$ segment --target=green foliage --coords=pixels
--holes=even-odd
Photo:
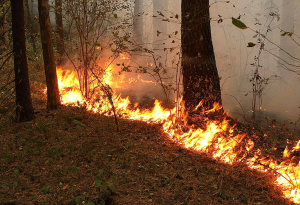
[[[97,179],[95,183],[96,187],[100,187],[105,189],[106,187],[105,182],[99,179],[98,180]]]
[[[40,190],[40,192],[44,192],[42,193],[47,194],[48,193],[50,189],[50,185],[44,185]]]
[[[5,189],[9,189],[8,188],[5,184],[0,184],[0,187]]]
[[[108,187],[113,193],[114,189],[114,184],[113,183],[109,183],[108,186]]]
[[[75,119],[74,118],[73,123],[78,126],[87,127],[86,125],[79,121]]]
[[[113,183],[109,183],[108,186],[105,181],[104,171],[103,169],[99,169],[97,173],[95,175],[95,187],[104,188],[102,189],[110,190],[112,193],[114,190],[114,185]]]
[[[13,182],[13,190],[17,190],[16,189],[18,185],[18,182]]]
[[[98,174],[102,177],[104,177],[104,170],[103,169],[99,169],[98,172]]]
[[[16,169],[15,168],[14,173],[16,176],[17,177],[18,177],[20,173],[18,169]]]
[[[247,27],[244,23],[239,20],[232,17],[232,24],[241,29],[247,29]]]
[[[82,203],[84,199],[84,197],[82,196],[76,196],[74,200],[75,204],[77,205],[78,204],[82,204]]]

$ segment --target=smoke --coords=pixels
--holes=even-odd
[[[28,2],[31,15],[35,17],[34,19],[38,19],[38,0],[29,0]],[[54,27],[56,26],[55,19],[55,13],[53,8],[55,7],[55,0],[49,0],[50,9],[50,13],[49,14],[50,18],[51,26]]]
[[[296,120],[299,116],[300,95],[297,91],[299,88],[299,76],[295,73],[286,69],[296,69],[279,60],[278,56],[283,56],[283,52],[276,44],[294,56],[293,51],[296,45],[286,36],[281,36],[280,29],[285,25],[287,31],[297,33],[296,19],[290,20],[294,18],[294,8],[284,8],[291,6],[286,1],[282,6],[282,1],[266,1],[260,2],[252,2],[230,1],[230,4],[218,3],[211,6],[211,18],[218,19],[218,15],[222,16],[223,22],[212,21],[212,28],[213,40],[219,74],[222,78],[221,83],[223,96],[223,102],[225,109],[228,109],[230,114],[236,116],[246,115],[251,117],[253,110],[253,83],[252,79],[256,70],[256,66],[259,62],[260,90],[256,93],[256,112],[264,117],[289,119]],[[230,20],[226,20],[232,17],[236,18],[240,16],[241,21],[254,30],[249,29],[241,30],[233,26]],[[258,31],[266,36],[268,40],[259,39],[254,31]],[[290,64],[294,63],[290,57],[279,57],[286,60]],[[248,42],[252,42],[258,45],[252,48],[247,47]],[[261,44],[259,42],[264,42],[261,54],[259,54]],[[282,43],[283,39],[291,41],[288,43]],[[260,106],[261,108],[260,113],[257,110]],[[295,1],[295,5],[300,3]]]
[[[213,42],[219,75],[221,79],[222,99],[224,108],[234,117],[251,117],[253,112],[253,101],[256,100],[255,109],[258,116],[263,117],[289,119],[296,120],[299,116],[300,111],[299,76],[294,71],[297,67],[287,65],[292,64],[299,65],[298,59],[293,59],[282,51],[279,46],[296,58],[300,56],[295,50],[299,47],[288,35],[282,36],[281,29],[298,35],[300,27],[296,24],[300,17],[296,15],[299,9],[300,2],[296,1],[291,2],[276,0],[266,0],[258,2],[252,1],[240,1],[236,0],[216,2],[211,0],[211,26]],[[165,90],[170,100],[170,104],[174,103],[178,88],[176,84],[180,75],[180,33],[181,21],[180,12],[181,0],[165,0],[159,5],[159,1],[139,0],[139,7],[134,11],[134,2],[132,2],[132,15],[138,16],[138,23],[133,21],[133,28],[129,32],[136,45],[132,47],[141,51],[131,52],[130,60],[118,60],[114,63],[127,66],[128,62],[130,72],[121,72],[122,66],[114,66],[114,77],[116,81],[131,82],[115,88],[116,92],[124,96],[129,95],[132,100],[148,106],[156,99],[167,102]],[[231,17],[238,18],[251,29],[242,30],[234,26],[231,22]],[[257,67],[260,79],[256,82],[257,90],[253,96],[253,78]],[[100,60],[108,61],[112,53],[104,53]],[[268,40],[258,37],[255,31],[265,34]],[[247,47],[249,42],[256,43],[255,47]],[[32,6],[33,12],[37,13],[37,6]],[[163,83],[168,89],[162,89],[161,79]],[[158,68],[161,76],[154,72]],[[292,34],[297,43],[299,38]],[[265,42],[261,50],[261,41]],[[31,5],[37,5],[35,0]],[[54,14],[51,21],[54,22]],[[142,72],[144,68],[146,73]]]
[[[265,0],[261,2],[250,1],[241,1],[235,0],[228,2],[216,2],[211,0],[210,12],[212,17],[211,26],[213,42],[219,75],[221,78],[221,84],[223,105],[232,117],[247,118],[252,117],[254,107],[255,109],[256,117],[262,118],[266,117],[279,119],[277,118],[295,120],[299,118],[300,110],[300,95],[297,91],[300,89],[299,82],[300,77],[294,71],[299,72],[295,66],[288,66],[288,64],[300,64],[292,56],[299,57],[299,55],[295,50],[298,46],[288,35],[282,36],[281,29],[287,32],[298,34],[299,30],[297,24],[299,17],[295,15],[299,9],[300,2],[296,1],[289,2],[276,0]],[[164,47],[173,47],[173,53],[180,52],[180,35],[176,36],[174,35],[176,30],[180,34],[180,14],[181,0],[169,0],[167,9],[161,8],[165,18],[171,20],[167,24],[166,34],[173,34],[171,38],[164,41]],[[159,25],[158,21],[151,20],[151,13],[152,5],[151,1],[144,1],[144,12],[150,14],[144,18],[144,35],[147,36],[147,42],[155,42],[155,34],[149,37],[145,34],[154,33],[153,29],[162,30],[166,29],[164,24]],[[251,29],[242,30],[234,26],[231,21],[231,17],[238,18]],[[260,79],[255,82],[256,86],[256,91],[253,95],[253,79],[257,68]],[[261,38],[256,35],[255,30],[265,35],[268,40]],[[247,47],[249,42],[253,42],[257,45],[253,47]],[[175,14],[179,14],[179,21],[176,21]],[[290,56],[283,52],[278,46],[284,49]],[[171,62],[170,57],[166,55],[167,61]],[[176,44],[171,44],[173,39]],[[151,24],[155,22],[155,27]],[[154,10],[152,15],[156,14]]]

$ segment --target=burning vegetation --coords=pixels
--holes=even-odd
[[[116,119],[119,118],[144,121],[151,124],[161,124],[164,132],[172,140],[190,150],[207,153],[217,160],[230,164],[245,163],[249,168],[264,172],[271,172],[276,176],[275,185],[281,189],[285,197],[296,203],[300,203],[300,187],[299,183],[300,175],[299,155],[300,147],[300,140],[295,147],[284,149],[281,157],[277,158],[264,152],[262,146],[263,142],[267,136],[249,135],[242,125],[233,124],[231,119],[225,114],[220,114],[221,107],[216,103],[213,109],[201,112],[196,112],[191,115],[187,115],[182,102],[177,103],[181,106],[170,109],[164,108],[157,99],[152,109],[143,109],[137,104],[131,103],[129,97],[122,98],[120,94],[115,94],[111,88],[117,89],[141,80],[140,78],[114,82],[113,71],[115,65],[111,64],[109,69],[105,69],[109,72],[103,74],[103,79],[101,85],[110,89],[109,93],[103,88],[95,86],[93,88],[94,96],[88,100],[83,97],[80,89],[79,82],[76,72],[71,70],[61,68],[57,68],[62,104],[83,107],[95,113],[111,116],[115,115]],[[201,110],[201,103],[195,108]],[[125,57],[122,54],[121,58]]]
[[[181,0],[181,22],[178,15],[171,14],[170,19],[160,11],[154,11],[161,6],[157,1],[153,1],[153,18],[159,17],[164,24],[172,19],[181,25],[180,32],[159,31],[153,26],[152,46],[146,45],[141,18],[131,19],[130,10],[132,1],[70,1],[63,5],[61,1],[55,1],[56,27],[56,47],[58,59],[55,59],[50,26],[48,1],[38,0],[40,31],[47,88],[36,87],[41,81],[29,85],[29,80],[26,50],[23,2],[10,1],[6,9],[12,8],[13,51],[7,59],[14,55],[15,80],[11,79],[9,69],[5,69],[9,80],[7,85],[3,85],[0,91],[10,84],[9,90],[14,91],[11,85],[15,81],[15,99],[8,102],[15,103],[16,118],[0,119],[6,123],[0,130],[6,130],[6,125],[16,128],[15,130],[9,129],[4,137],[0,134],[0,141],[2,165],[0,177],[0,203],[16,204],[21,201],[47,202],[52,197],[56,204],[94,204],[85,202],[85,195],[87,200],[102,204],[114,204],[113,200],[121,204],[132,204],[131,195],[139,196],[135,203],[171,204],[182,203],[187,204],[246,203],[251,204],[274,203],[281,204],[300,203],[300,141],[296,142],[287,141],[283,146],[268,145],[268,133],[256,131],[252,124],[245,124],[233,119],[223,110],[221,96],[220,78],[218,74],[212,41],[208,0]],[[47,109],[33,110],[30,88],[35,96],[39,89],[43,100],[47,97]],[[271,199],[255,198],[246,191],[254,187],[254,194],[266,189]],[[240,185],[242,191],[232,196],[228,191],[231,185],[231,180]],[[232,24],[241,29],[248,29],[241,21],[237,19],[232,18]],[[67,16],[68,38],[63,35],[63,15]],[[246,170],[247,179],[245,184],[238,182],[238,178],[244,175],[237,169]],[[141,6],[135,1],[135,17],[141,16]],[[135,62],[137,72],[132,73],[131,60]],[[27,1],[28,21],[30,22],[29,5]],[[33,41],[34,58],[38,59]],[[208,193],[217,199],[201,195]],[[216,175],[207,177],[211,170]],[[207,162],[207,168],[203,168],[201,164]],[[51,178],[51,186],[45,182]],[[7,64],[5,59],[0,70]],[[170,53],[176,56],[171,61]],[[23,123],[11,126],[12,122]],[[169,75],[170,66],[174,73]],[[254,99],[254,112],[257,103]],[[268,183],[264,178],[272,179]],[[139,95],[139,90],[146,94]],[[114,185],[120,188],[117,192]],[[152,62],[147,62],[150,56]],[[154,96],[146,95],[152,92]],[[172,193],[174,187],[177,193]],[[145,85],[150,86],[146,91]],[[123,15],[118,16],[120,10]],[[257,45],[252,43],[249,47]],[[158,87],[162,90],[159,94]],[[133,33],[131,37],[131,25]]]

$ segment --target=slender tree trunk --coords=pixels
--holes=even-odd
[[[295,5],[294,0],[289,0],[291,1],[282,1],[282,5],[281,10],[282,10],[281,17],[281,25],[280,29],[282,29],[284,33],[285,32],[294,32],[295,22],[295,16],[294,11]],[[280,41],[280,47],[284,50],[288,52],[291,56],[295,56],[296,45],[288,35],[284,35],[286,36],[281,36]],[[279,57],[290,64],[295,64],[294,59],[293,59],[287,54],[280,50]],[[282,68],[281,63],[286,64],[281,61],[280,59],[279,64],[280,72],[282,76],[285,76],[290,72]]]
[[[183,97],[187,111],[193,111],[202,100],[204,110],[212,109],[214,102],[221,104],[221,97],[220,84],[216,64],[212,42],[210,22],[209,5],[209,0],[182,0],[182,8],[181,6],[182,14],[182,52],[183,60],[182,58],[183,72],[183,86],[184,90]]]
[[[89,70],[90,60],[88,54],[88,44],[84,41],[83,40],[82,49],[83,50],[82,55],[84,63],[84,82],[85,98],[87,98],[87,100],[90,96],[89,95],[89,75],[88,68]],[[89,32],[88,13],[88,5],[86,1],[83,1],[83,31],[82,35],[84,36],[84,39],[89,39]]]
[[[25,37],[24,14],[23,0],[11,0],[12,25],[13,39],[14,63],[15,79],[16,101],[16,122],[30,121],[30,120],[34,119],[34,112],[31,98],[30,93],[30,88],[28,70],[26,51]]]
[[[158,17],[153,17],[153,49],[162,51],[164,49],[165,39],[167,39],[166,35],[167,31],[167,22],[161,20],[168,18],[164,16],[167,16],[168,4],[168,0],[153,0],[153,16],[157,16]]]
[[[44,63],[46,79],[47,89],[47,108],[50,109],[55,109],[61,104],[60,100],[58,84],[54,55],[51,34],[51,30],[49,14],[49,9],[48,0],[38,0],[39,19],[40,23],[41,38],[43,51]]]
[[[8,36],[7,21],[7,9],[8,9],[7,7],[3,5],[3,7],[1,11],[2,11],[2,15],[4,16],[1,17],[0,26],[0,40],[2,44],[5,47],[1,47],[1,51],[0,52],[6,51],[6,47],[8,46],[9,42]],[[0,3],[4,4],[7,2],[5,1],[1,2]]]
[[[138,45],[141,45],[143,42],[143,23],[142,14],[141,14],[143,10],[143,1],[141,0],[135,0],[134,9],[134,16],[133,29],[133,33],[135,41]]]
[[[56,34],[57,50],[59,55],[58,64],[59,65],[61,65],[63,63],[64,49],[64,39],[63,28],[62,11],[62,0],[55,0],[55,10],[56,28]]]
[[[33,23],[31,19],[30,9],[29,8],[29,4],[28,0],[25,0],[25,4],[27,13],[27,28],[29,32],[30,40],[33,47],[33,51],[36,52],[36,45],[35,36],[34,32],[35,34],[33,27]]]

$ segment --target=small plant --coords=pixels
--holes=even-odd
[[[8,188],[5,184],[0,184],[0,187],[5,189],[9,189]]]
[[[84,197],[82,196],[76,196],[74,200],[75,204],[77,205],[78,204],[82,204],[83,200],[84,202]]]
[[[13,182],[13,190],[17,190],[16,189],[18,185],[18,182],[14,181],[16,182]]]
[[[106,190],[106,191],[113,192],[114,190],[114,184],[112,183],[106,184],[105,180],[104,171],[103,169],[99,169],[98,171],[99,172],[95,174],[95,186]]]
[[[18,177],[20,173],[18,169],[16,169],[15,168],[14,173],[16,176],[17,177]]]
[[[43,192],[45,194],[49,193],[50,187],[50,185],[44,185],[40,190],[40,192]]]

